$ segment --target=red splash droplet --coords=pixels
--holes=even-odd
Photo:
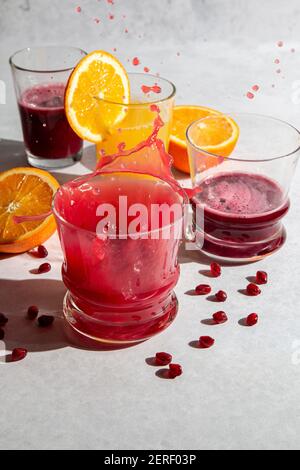
[[[108,5],[109,4],[114,5],[114,0],[107,0]]]
[[[150,107],[150,109],[153,113],[154,112],[160,113],[160,110],[158,106],[154,104],[153,103]]]
[[[124,151],[126,147],[126,143],[124,142],[122,142],[118,144],[118,150],[119,152],[123,152]]]
[[[277,46],[279,47],[283,47],[284,44],[283,41],[278,41]]]
[[[147,67],[144,67],[144,71],[145,73],[149,73],[150,71],[151,70]]]
[[[247,98],[252,100],[252,98],[253,100],[255,96],[252,92],[248,92],[246,96],[247,96]]]
[[[253,91],[255,92],[259,91],[260,87],[257,85],[253,85],[252,88]]]
[[[111,21],[112,20],[116,17],[114,15],[110,13],[108,17]]]
[[[82,10],[80,6],[77,6],[75,11],[78,13],[81,13],[82,11]]]
[[[140,61],[138,57],[134,57],[132,61],[132,63],[135,67],[136,66],[140,65]]]

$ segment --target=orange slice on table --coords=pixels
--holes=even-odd
[[[50,216],[45,219],[16,223],[14,217],[17,216],[36,216],[49,213],[51,210],[53,198],[60,184],[48,172],[33,168],[15,168],[0,174],[0,252],[5,253],[20,253],[28,251],[45,242],[56,231],[56,225],[54,216]]]
[[[70,124],[74,131],[83,139],[96,143],[103,141],[110,129],[116,126],[123,120],[126,115],[126,108],[122,104],[127,104],[130,100],[130,93],[129,80],[125,69],[121,63],[112,55],[103,51],[94,51],[82,59],[76,67],[71,75],[66,89],[65,98],[65,108],[67,117]]]
[[[204,151],[221,156],[226,157],[230,155],[234,148],[237,142],[239,134],[239,130],[237,125],[230,117],[223,115],[218,111],[209,108],[197,106],[175,106],[174,111],[173,124],[171,134],[169,152],[174,160],[174,167],[181,171],[189,174],[190,172],[186,138],[186,132],[190,124],[196,120],[203,119],[204,127],[201,132],[201,143],[197,142]]]

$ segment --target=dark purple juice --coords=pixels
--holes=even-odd
[[[221,173],[206,179],[200,185],[201,190],[193,200],[196,227],[199,240],[203,240],[203,251],[214,256],[231,259],[251,259],[260,258],[269,254],[281,247],[285,240],[286,234],[281,222],[282,217],[289,211],[289,200],[285,199],[282,189],[272,180],[264,176],[253,174],[235,172],[233,173]],[[202,209],[204,209],[204,227],[203,222]]]
[[[75,156],[82,150],[82,141],[75,133],[70,126],[67,120],[64,108],[64,100],[65,84],[48,84],[32,87],[24,92],[19,102],[19,107],[26,149],[35,157],[39,157],[47,159],[61,159]]]

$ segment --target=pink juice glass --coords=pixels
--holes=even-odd
[[[39,168],[52,169],[70,166],[80,160],[82,155],[83,142],[72,129],[69,124],[65,113],[64,104],[65,88],[69,77],[75,66],[87,54],[79,49],[67,47],[53,47],[28,48],[15,53],[10,59],[10,63],[13,75],[23,133],[25,148],[28,160],[31,165]]]
[[[179,278],[179,266],[177,257],[182,235],[185,193],[174,180],[143,171],[140,165],[145,154],[153,162],[158,153],[145,146],[142,150],[137,151],[131,168],[122,157],[120,166],[108,165],[102,171],[80,178],[61,187],[54,200],[54,212],[58,225],[58,229],[65,260],[62,268],[63,280],[68,289],[68,293],[65,299],[64,312],[67,322],[78,332],[92,339],[109,343],[135,343],[149,338],[167,328],[177,315],[178,302],[173,290]],[[136,223],[136,214],[142,219]]]
[[[290,208],[289,191],[300,153],[300,134],[296,128],[280,120],[265,116],[250,114],[234,114],[229,117],[234,120],[239,127],[239,137],[236,146],[228,158],[203,150],[208,129],[215,125],[222,116],[205,118],[191,124],[187,132],[187,136],[191,175],[195,193],[191,201],[194,209],[194,227],[198,248],[211,257],[227,261],[244,262],[256,261],[270,255],[280,249],[286,239],[286,231],[281,221]]]

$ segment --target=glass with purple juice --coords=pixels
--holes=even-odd
[[[27,48],[14,54],[10,59],[10,63],[14,80],[23,133],[25,148],[29,164],[38,168],[49,169],[62,168],[73,164],[81,159],[82,154],[83,142],[74,132],[67,121],[64,108],[64,94],[68,79],[76,64],[87,54],[83,51],[77,48],[49,46],[45,47]]]
[[[300,132],[286,122],[266,116],[251,114],[229,115],[239,127],[239,138],[233,152],[227,157],[207,152],[204,148],[208,134],[212,126],[216,126],[216,119],[224,120],[222,116],[210,116],[192,123],[187,132],[187,137],[191,174],[194,190],[192,200],[196,238],[199,249],[211,257],[223,260],[241,262],[255,261],[270,255],[280,249],[286,239],[286,231],[281,221],[290,208],[289,191],[300,153]]]

